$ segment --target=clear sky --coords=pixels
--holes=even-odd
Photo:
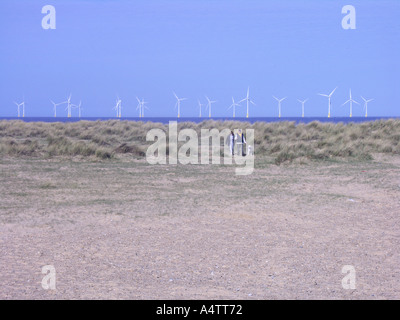
[[[236,100],[243,99],[249,85],[251,99],[257,104],[250,109],[250,116],[278,116],[277,102],[271,96],[288,97],[282,104],[282,116],[300,116],[301,106],[297,99],[310,98],[306,105],[306,116],[326,116],[328,100],[316,93],[329,93],[338,86],[332,98],[332,116],[345,116],[349,114],[348,106],[340,107],[348,98],[350,87],[355,101],[362,102],[360,96],[376,99],[369,104],[369,116],[400,116],[400,1],[336,0],[281,0],[277,1],[259,0],[138,0],[134,1],[118,0],[0,0],[0,116],[16,116],[16,106],[12,103],[25,97],[27,116],[53,116],[50,99],[60,103],[72,92],[72,103],[82,100],[83,116],[115,116],[114,108],[117,93],[122,100],[123,116],[137,116],[135,96],[148,100],[147,116],[176,116],[174,92],[189,99],[181,103],[181,117],[198,116],[198,98],[204,104],[206,95],[219,102],[213,104],[213,116],[229,116],[232,95]],[[56,30],[42,29],[42,7],[49,4],[56,8]],[[342,7],[349,4],[356,8],[356,30],[342,29]],[[353,116],[361,116],[363,112],[361,107],[354,106]],[[245,116],[245,107],[237,108],[237,116]],[[58,111],[59,116],[67,116],[63,108]]]

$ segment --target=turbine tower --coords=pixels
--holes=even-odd
[[[24,101],[18,104],[18,103],[14,101],[14,103],[17,107],[18,117],[20,117],[20,108],[22,105],[22,117],[26,116],[25,115],[25,103]]]
[[[56,109],[57,106],[60,105],[67,103],[68,103],[68,101],[64,101],[59,103],[55,103],[51,100],[50,100],[51,102],[54,106],[54,117],[55,117],[57,116]]]
[[[278,108],[279,114],[279,118],[281,118],[281,102],[287,98],[288,97],[285,97],[281,99],[279,99],[274,96],[273,97],[274,99],[278,101]]]
[[[199,118],[203,117],[202,116],[202,109],[203,103],[202,105],[198,99],[199,111]]]
[[[136,109],[137,111],[139,108],[139,117],[144,117],[144,109],[148,109],[148,107],[144,105],[148,102],[145,102],[143,98],[141,99],[143,100],[139,100],[139,99],[137,96],[136,98],[138,102],[138,105]]]
[[[62,103],[67,103],[67,106],[65,110],[67,110],[67,117],[70,118],[71,116],[71,111],[72,105],[70,101],[71,99],[71,93],[66,101]]]
[[[352,117],[352,104],[353,102],[359,105],[359,103],[352,99],[351,90],[350,88],[350,96],[349,100],[348,100],[343,104],[341,105],[343,106],[348,103],[350,103],[350,115],[348,116]]]
[[[136,110],[139,110],[139,118],[143,117],[142,116],[142,104],[138,97],[136,97],[136,98],[138,102],[138,106],[137,104]]]
[[[81,100],[79,104],[80,105],[76,105],[72,104],[71,106],[75,108],[78,108],[78,113],[80,119],[81,117],[81,108],[82,110],[81,105]]]
[[[53,106],[54,113],[54,117],[57,117],[57,114],[56,109],[58,105],[61,105],[67,102],[55,103],[51,100],[50,100],[54,107]]]
[[[177,100],[176,104],[175,105],[175,109],[177,106],[178,112],[178,118],[180,118],[180,102],[184,100],[187,100],[187,98],[178,98],[178,97],[175,93],[174,91],[173,93],[174,95]]]
[[[235,118],[235,108],[236,106],[240,106],[240,105],[239,103],[235,103],[233,96],[232,99],[232,103],[228,108],[228,110],[232,108],[233,108],[233,118]]]
[[[121,102],[122,102],[120,98],[117,96],[115,108],[114,106],[113,110],[116,110],[117,115],[116,116],[117,118],[121,118],[121,113],[122,113],[121,111],[122,107]]]
[[[302,116],[304,119],[304,106],[305,102],[309,100],[308,98],[304,100],[303,101],[298,99],[297,99],[302,105]]]
[[[247,96],[243,99],[240,101],[238,102],[240,103],[244,101],[246,101],[247,105],[246,119],[247,118],[249,117],[249,102],[253,104],[254,106],[255,104],[249,97],[249,88],[248,86],[247,95]]]
[[[329,102],[328,103],[328,118],[330,118],[331,114],[331,97],[337,88],[337,86],[329,95],[323,94],[318,94],[322,96],[328,97]]]
[[[142,97],[141,106],[142,104],[142,117],[144,117],[144,109],[148,109],[146,110],[150,109],[145,105],[147,102],[146,103]]]
[[[367,106],[368,108],[368,102],[372,101],[373,100],[375,99],[368,99],[370,100],[365,99],[362,95],[361,97],[364,101],[365,117],[369,116],[368,115],[368,111]]]
[[[206,95],[206,98],[208,102],[207,106],[205,107],[208,108],[209,112],[209,118],[211,118],[211,107],[212,103],[218,102],[216,101],[211,101]]]

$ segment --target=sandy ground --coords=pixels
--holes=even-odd
[[[172,166],[151,165],[137,161],[88,162],[60,160],[0,159],[0,299],[400,299],[400,159],[394,157],[368,162],[330,162],[278,167],[268,162],[259,161],[253,174],[249,176],[235,176],[233,167],[212,165]],[[40,271],[44,265],[54,265],[56,272],[56,290],[43,290],[41,283],[44,276]],[[356,269],[356,289],[343,289],[341,268],[350,264]]]

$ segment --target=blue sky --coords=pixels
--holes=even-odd
[[[213,116],[230,116],[231,96],[240,101],[250,86],[250,98],[257,104],[250,111],[250,116],[278,116],[277,102],[271,96],[288,97],[282,104],[282,116],[300,116],[301,106],[297,99],[310,98],[306,105],[306,116],[327,116],[327,100],[316,93],[328,93],[338,86],[332,98],[332,116],[347,116],[350,108],[341,106],[348,98],[350,87],[355,100],[361,102],[360,95],[375,99],[369,106],[369,116],[400,116],[400,63],[400,0],[385,1],[287,0],[274,1],[260,0],[179,0],[114,1],[40,0],[1,0],[0,5],[0,116],[16,116],[16,107],[12,102],[25,96],[26,116],[53,116],[52,106],[49,100],[62,101],[72,92],[72,103],[82,102],[82,116],[115,116],[114,107],[117,93],[122,100],[123,116],[137,116],[135,96],[148,100],[147,116],[176,116],[174,92],[189,99],[181,103],[181,117],[198,116],[197,99],[205,104],[205,95],[218,102],[213,105]],[[52,4],[56,10],[56,30],[44,30],[41,25],[43,5]],[[356,10],[356,30],[342,29],[342,6],[352,4]],[[354,106],[353,116],[361,116],[363,112],[361,107]],[[245,105],[237,109],[237,116],[245,116]],[[66,116],[66,111],[59,109],[58,116]]]

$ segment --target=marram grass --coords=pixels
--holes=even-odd
[[[308,124],[296,124],[292,122],[277,122],[273,123],[257,122],[253,124],[235,121],[220,121],[208,120],[200,123],[184,122],[178,124],[178,130],[185,128],[191,128],[197,131],[200,137],[200,129],[235,129],[240,128],[244,130],[248,128],[254,129],[255,135],[254,149],[256,155],[273,157],[276,164],[291,162],[297,159],[310,160],[343,159],[351,158],[363,160],[371,160],[376,153],[395,154],[400,154],[400,120],[389,119],[360,123],[336,123],[322,123],[315,121]],[[125,154],[136,158],[144,158],[146,149],[153,142],[146,142],[146,134],[150,129],[159,128],[168,133],[168,126],[160,123],[124,121],[115,120],[103,121],[83,121],[67,123],[25,122],[17,120],[1,120],[0,125],[0,155],[14,157],[77,157],[103,159],[118,158]]]

